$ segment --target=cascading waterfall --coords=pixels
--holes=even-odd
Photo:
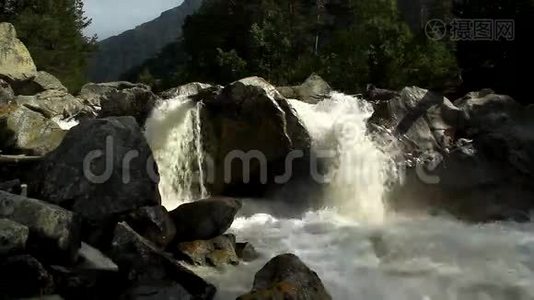
[[[334,166],[330,166],[330,172],[326,178],[327,184],[327,189],[325,202],[337,209],[344,215],[358,221],[378,223],[384,220],[386,210],[383,200],[386,189],[386,182],[393,173],[391,164],[387,154],[380,150],[367,134],[367,121],[373,113],[372,105],[362,99],[334,92],[326,99],[314,105],[309,104],[296,100],[289,101],[308,130],[313,140],[312,149],[317,155],[334,157]]]
[[[289,252],[297,255],[319,275],[334,300],[365,299],[370,300],[529,300],[534,298],[534,225],[509,223],[480,225],[472,225],[435,217],[408,218],[387,214],[383,199],[389,177],[397,174],[387,153],[381,150],[367,133],[366,121],[372,115],[372,106],[362,99],[333,92],[330,97],[315,105],[291,100],[291,104],[313,137],[313,152],[331,151],[335,157],[329,167],[327,190],[324,197],[327,208],[292,218],[278,218],[273,214],[261,213],[273,210],[272,202],[268,198],[264,207],[260,201],[244,201],[243,211],[254,211],[254,215],[237,217],[229,231],[237,236],[238,240],[251,242],[261,254],[261,258],[249,263],[242,262],[239,266],[227,266],[223,271],[197,266],[194,271],[218,287],[217,300],[234,299],[250,290],[256,272],[270,259],[276,255]],[[202,183],[202,164],[204,159],[200,118],[201,104],[181,97],[160,103],[146,124],[146,134],[159,166],[161,177],[160,190],[166,207],[171,209],[182,202],[195,199],[206,191]]]
[[[155,108],[145,125],[145,134],[154,154],[154,158],[158,165],[160,174],[160,180],[159,187],[163,204],[168,209],[173,209],[182,203],[208,196],[204,185],[202,167],[204,158],[201,134],[200,113],[202,106],[201,102],[195,103],[186,97],[176,97],[176,98],[163,101]]]

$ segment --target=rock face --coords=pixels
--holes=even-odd
[[[129,213],[141,207],[146,206],[160,205],[160,198],[157,186],[159,179],[157,168],[153,162],[151,150],[146,142],[136,121],[131,117],[114,117],[105,119],[87,120],[70,130],[59,147],[44,158],[37,173],[47,175],[36,179],[36,192],[41,198],[69,209],[81,215],[85,221],[86,225],[97,226],[109,234],[109,226],[113,227],[119,215]]]
[[[146,285],[151,286],[154,291],[154,285],[169,284],[173,286],[178,285],[182,286],[194,299],[212,299],[215,293],[215,287],[205,281],[181,265],[168,255],[160,251],[149,242],[143,238],[134,231],[125,223],[119,223],[116,227],[112,244],[112,255],[114,260],[130,281],[134,282],[134,286],[141,286]]]
[[[55,149],[61,142],[65,134],[64,132],[56,123],[49,119],[40,112],[33,109],[33,107],[19,106],[12,104],[0,109],[0,148],[6,150],[10,150],[15,153],[21,152],[26,154],[35,155],[43,155]]]
[[[154,206],[152,207],[143,207],[129,214],[126,218],[127,223],[138,233],[145,238],[161,248],[165,248],[174,238],[176,234],[176,228],[172,219],[166,209],[162,206]]]
[[[40,112],[48,118],[59,117],[71,117],[75,116],[88,108],[84,105],[82,100],[75,97],[63,90],[47,90],[38,94],[29,96],[19,96],[14,100],[18,105],[30,107],[35,110]]]
[[[53,280],[51,275],[46,270],[40,262],[33,257],[28,255],[19,255],[10,257],[0,260],[0,294],[7,299],[16,299],[39,296],[51,292],[53,289]]]
[[[241,203],[235,199],[229,198],[212,198],[184,204],[169,213],[177,228],[175,241],[181,241],[210,240],[224,233],[232,224],[235,216],[241,207]]]
[[[315,104],[319,102],[329,95],[333,90],[327,82],[323,80],[318,74],[313,74],[307,78],[305,82],[299,86],[285,87],[277,87],[277,89],[284,97],[292,99],[297,99],[311,104]]]
[[[28,227],[31,233],[29,243],[38,247],[38,252],[42,255],[52,259],[72,261],[76,257],[78,249],[80,248],[80,237],[81,225],[79,219],[71,212],[45,202],[38,200],[15,195],[0,191],[0,218],[7,218]]]
[[[0,105],[5,105],[9,104],[9,102],[15,98],[15,95],[13,90],[11,86],[5,81],[1,79],[0,80]]]
[[[239,259],[237,256],[235,249],[235,236],[231,235],[223,235],[211,240],[201,240],[189,242],[180,242],[177,247],[178,252],[177,254],[178,258],[182,259],[191,264],[196,265],[207,265],[215,267],[222,267],[225,265],[235,265],[239,264]]]
[[[215,173],[212,179],[207,181],[207,188],[214,194],[230,194],[253,189],[257,191],[265,187],[267,183],[271,182],[274,174],[282,174],[286,156],[293,150],[300,150],[304,157],[308,152],[311,144],[309,134],[285,99],[278,93],[274,87],[261,78],[251,77],[234,82],[223,89],[214,96],[200,97],[204,104],[201,115],[204,146],[207,156],[213,159]]]
[[[100,117],[121,116],[134,116],[141,126],[142,125],[154,107],[159,98],[153,94],[148,86],[141,84],[134,84],[127,82],[113,82],[109,83],[95,84],[91,83],[84,86],[81,91],[79,97],[85,100],[92,105],[101,106]]]
[[[19,253],[25,249],[29,233],[28,227],[7,219],[0,219],[0,256],[11,255],[9,254]]]
[[[4,77],[9,82],[24,80],[30,77],[36,70],[36,68],[32,58],[29,52],[25,46],[17,37],[15,29],[10,23],[0,23],[0,77]]]
[[[377,110],[372,122],[392,128],[400,139],[403,151],[416,158],[414,168],[408,168],[405,183],[391,192],[392,207],[403,210],[416,209],[444,210],[460,218],[472,221],[487,221],[505,219],[524,220],[528,219],[528,213],[534,206],[531,200],[534,195],[534,191],[529,183],[534,179],[534,162],[531,158],[534,154],[534,140],[532,114],[508,96],[498,95],[488,90],[471,93],[453,103],[434,93],[414,87],[404,89],[399,96],[385,102],[387,109]]]
[[[332,299],[326,290],[317,274],[311,270],[296,256],[292,254],[286,254],[275,257],[270,261],[256,274],[252,290],[251,292],[238,298],[240,300],[278,299],[299,300],[323,300]]]

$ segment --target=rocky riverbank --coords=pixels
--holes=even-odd
[[[315,74],[301,86],[277,88],[259,77],[244,78],[225,87],[193,83],[156,95],[146,85],[123,82],[88,84],[74,96],[52,75],[36,69],[32,59],[10,24],[2,23],[0,27],[0,239],[0,293],[8,298],[35,297],[54,294],[66,299],[212,299],[217,291],[214,286],[188,269],[188,265],[218,268],[245,263],[259,256],[252,245],[227,232],[241,208],[240,201],[226,196],[259,196],[290,182],[275,179],[286,169],[287,156],[296,151],[302,154],[294,162],[294,177],[307,180],[313,152],[310,134],[287,99],[295,98],[308,103],[316,103],[327,97],[333,89]],[[433,213],[446,213],[470,221],[484,222],[504,219],[527,220],[534,205],[534,190],[530,184],[534,171],[534,138],[532,108],[522,106],[509,97],[488,90],[471,93],[453,102],[436,93],[415,87],[408,87],[399,92],[371,89],[365,97],[374,105],[375,113],[369,121],[369,129],[385,147],[393,147],[402,166],[406,167],[405,180],[396,182],[390,193],[390,206],[398,211],[420,210]],[[199,116],[204,153],[212,159],[213,173],[204,186],[213,197],[184,204],[169,212],[161,203],[159,167],[153,158],[153,151],[143,132],[145,122],[155,107],[178,96],[201,104]],[[286,254],[274,258],[257,273],[252,290],[238,299],[331,299],[318,276],[294,255]],[[226,157],[235,150],[245,153],[252,150],[260,152],[266,161],[251,161],[246,174],[241,165],[226,164]]]

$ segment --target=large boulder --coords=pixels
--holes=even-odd
[[[214,286],[208,283],[181,265],[168,254],[160,251],[152,244],[138,234],[125,223],[119,223],[115,230],[112,245],[112,258],[118,264],[120,269],[132,283],[134,287],[146,285],[153,286],[154,284],[161,283],[176,285],[177,284],[185,288],[190,295],[195,299],[212,299],[216,290]]]
[[[76,257],[81,242],[80,239],[81,223],[77,216],[71,212],[59,207],[39,200],[11,194],[0,191],[0,218],[7,218],[28,227],[30,231],[30,238],[28,247],[41,257],[44,257],[51,260],[58,260],[73,261]]]
[[[206,265],[216,267],[222,267],[229,264],[234,265],[239,264],[239,259],[236,253],[235,246],[236,244],[234,235],[227,234],[215,238],[211,240],[201,240],[189,242],[182,242],[177,245],[175,256],[191,264],[201,266]]]
[[[151,207],[143,207],[129,214],[126,218],[126,222],[139,234],[159,247],[164,249],[174,239],[176,232],[176,227],[166,208],[162,206],[153,206]]]
[[[298,257],[292,254],[285,254],[275,257],[270,261],[256,274],[252,290],[251,292],[238,298],[238,300],[286,299],[287,300],[325,300],[332,299],[326,290],[317,274],[306,266]]]
[[[102,230],[99,235],[98,230],[94,231],[96,240],[104,237],[100,234],[108,234],[120,215],[129,213],[143,206],[149,206],[160,205],[160,197],[158,189],[159,175],[155,164],[152,158],[152,153],[135,119],[131,117],[110,117],[112,118],[90,120],[84,121],[69,131],[58,148],[43,158],[36,176],[35,191],[41,198],[69,209],[81,215],[89,228]]]
[[[233,222],[235,216],[241,207],[241,203],[237,200],[230,198],[214,198],[207,199],[184,204],[169,213],[176,226],[176,234],[175,241],[182,241],[209,240],[221,235],[228,230]]]
[[[32,95],[40,93],[49,90],[56,90],[66,92],[68,92],[67,88],[61,83],[61,81],[51,74],[47,72],[43,71],[35,72],[31,77],[24,81],[17,84],[16,87],[16,93],[19,95]]]
[[[204,105],[201,112],[203,145],[208,158],[213,162],[212,175],[206,181],[208,190],[213,194],[233,194],[251,192],[259,193],[264,190],[267,184],[274,182],[273,177],[285,171],[285,159],[292,150],[299,150],[304,157],[309,151],[311,140],[307,131],[285,98],[271,85],[261,78],[251,77],[234,82],[220,91],[214,91],[194,98],[203,101]]]
[[[18,38],[14,26],[8,23],[0,23],[0,77],[2,77],[11,83],[17,81],[25,80],[33,75],[36,71],[36,67],[29,52],[23,43]]]
[[[455,138],[455,130],[463,124],[462,112],[451,103],[448,99],[437,93],[416,87],[406,87],[398,94],[393,94],[393,99],[378,102],[375,106],[375,114],[370,118],[370,123],[388,128],[394,131],[395,135],[402,141],[403,150],[407,152],[422,152],[446,149],[452,146]]]
[[[26,247],[26,243],[28,238],[29,232],[28,227],[8,219],[0,219],[0,256],[3,256],[22,252]]]
[[[311,104],[315,104],[321,101],[329,95],[333,90],[327,82],[323,80],[318,74],[313,74],[307,78],[305,82],[298,86],[293,86],[277,87],[277,89],[284,97],[292,99],[297,99]]]
[[[0,260],[0,293],[3,299],[18,299],[32,297],[39,297],[51,293],[54,287],[53,278],[38,260],[29,255],[19,255],[17,256],[13,256]]]
[[[101,107],[99,113],[99,117],[121,116],[133,116],[138,121],[140,125],[143,125],[159,98],[151,91],[149,87],[143,84],[135,84],[127,82],[111,82],[109,83],[102,83],[98,84],[90,83],[81,88],[79,97],[83,99],[88,103],[92,105]]]
[[[76,116],[81,113],[90,110],[83,102],[82,100],[71,95],[64,90],[47,90],[35,95],[27,96],[19,95],[14,101],[19,105],[24,105],[39,111],[48,118],[58,117],[67,118]]]
[[[39,111],[30,106],[20,106],[11,104],[0,108],[0,149],[14,153],[23,153],[31,155],[43,155],[57,148],[66,133],[53,121],[48,118]]]

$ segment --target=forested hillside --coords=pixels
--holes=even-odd
[[[66,87],[72,90],[77,90],[86,82],[85,73],[88,54],[95,49],[94,39],[83,35],[82,30],[90,24],[90,20],[84,16],[83,1],[79,0],[0,0],[0,22],[10,22],[16,27],[19,37],[28,48],[39,70],[46,71],[58,77]]]

